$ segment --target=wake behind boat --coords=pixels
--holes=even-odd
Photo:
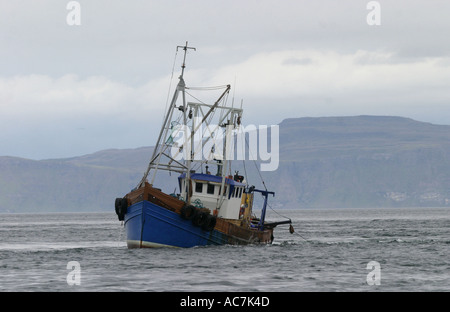
[[[138,186],[122,198],[116,198],[115,210],[120,221],[124,221],[128,248],[159,247],[186,247],[231,244],[265,244],[273,242],[273,229],[279,224],[290,224],[291,220],[271,223],[265,221],[267,205],[269,195],[274,196],[274,192],[260,189],[248,185],[246,178],[236,171],[231,175],[231,162],[235,135],[242,129],[241,122],[243,110],[226,104],[231,85],[203,88],[187,87],[183,78],[187,51],[193,49],[186,42],[186,46],[178,46],[177,51],[181,48],[184,52],[181,75],[170,104],[165,114],[163,123],[148,167]],[[156,173],[163,170],[178,173],[178,185],[179,193],[168,194],[153,185],[162,185],[161,176]],[[223,91],[213,104],[207,104],[191,94],[187,90],[209,91]],[[255,193],[260,193],[264,200],[259,219],[253,213],[253,201]],[[186,96],[191,96],[196,102],[186,102]],[[209,168],[217,169],[213,175]],[[181,104],[177,104],[181,94]]]

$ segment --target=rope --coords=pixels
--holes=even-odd
[[[257,165],[254,157],[251,157],[254,159],[253,161],[257,170],[258,173],[266,191],[267,191],[267,188],[261,173]],[[301,235],[299,233],[295,232],[293,227],[291,223],[290,225],[290,229],[289,229],[291,234],[295,234],[302,238],[305,241],[309,243],[309,241]],[[278,215],[286,219],[292,220],[291,219],[283,215],[282,215],[273,209],[270,204],[268,204],[269,208]],[[244,134],[245,138],[245,142],[249,151],[249,153],[251,153],[247,139],[247,138]],[[246,173],[245,165],[245,161],[243,161],[244,165],[244,170]]]
[[[291,233],[291,234],[295,234],[302,238],[305,242],[312,243],[309,241],[301,235],[298,233],[292,230]],[[292,228],[292,225],[291,226]]]
[[[259,169],[256,163],[256,161],[255,157],[252,156],[254,155],[251,155],[253,160],[253,162],[258,173],[262,183],[266,191],[268,190],[266,186],[265,182]],[[247,138],[244,132],[245,141],[247,146],[247,147],[249,151],[249,154],[251,154],[251,152]]]
[[[283,215],[282,215],[273,209],[269,203],[267,203],[267,207],[268,205],[270,209],[274,212],[281,217],[285,218],[286,219],[291,220],[291,219]]]
[[[309,243],[311,242],[309,241],[300,234],[296,232],[295,231],[291,223],[290,226],[289,230],[291,234],[295,234],[302,238],[305,241]],[[282,215],[272,208],[270,204],[268,204],[269,208],[274,212],[281,217],[283,217],[283,218],[291,220],[291,219],[283,215]]]
[[[185,87],[185,89],[196,90],[206,90],[204,91],[212,90],[210,91],[214,90],[217,90],[224,89],[228,87],[227,85],[223,85],[219,86],[205,87]]]
[[[177,49],[175,54],[172,69],[171,76],[170,80],[169,87],[166,100],[165,108],[164,112],[167,112],[167,107],[169,99],[171,87],[173,79],[174,70],[177,57],[177,55],[178,49]]]
[[[185,93],[201,103],[202,104],[207,104],[190,93],[186,91],[185,92]]]

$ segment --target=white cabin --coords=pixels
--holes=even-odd
[[[190,177],[192,182],[192,186],[191,204],[200,202],[204,208],[210,209],[213,214],[226,219],[239,219],[240,217],[242,197],[245,190],[245,184],[234,180],[231,178],[225,178],[224,189],[222,193],[222,177],[208,174],[193,173]],[[180,190],[186,190],[186,184],[185,174],[182,174],[179,178]]]

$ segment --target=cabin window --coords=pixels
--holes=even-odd
[[[214,194],[214,192],[215,186],[212,184],[208,184],[207,189],[207,193],[210,194]]]
[[[200,193],[204,192],[203,191],[203,183],[197,182],[196,183],[195,188],[195,192]]]
[[[234,191],[234,196],[232,197],[238,197],[239,190],[240,189],[236,187]]]
[[[243,197],[242,196],[243,188],[240,188],[239,191],[239,198]]]
[[[223,195],[227,195],[227,186],[225,185],[223,193]],[[217,186],[219,187],[219,192],[218,193],[219,195],[222,194],[221,191],[221,185]],[[230,197],[232,195],[231,193]]]

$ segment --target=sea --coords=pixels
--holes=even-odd
[[[275,230],[273,243],[269,245],[195,247],[186,249],[165,248],[151,249],[127,249],[123,224],[110,212],[87,213],[0,214],[0,292],[248,292],[450,292],[450,208],[409,208],[365,209],[313,209],[267,211],[266,220],[280,221],[290,218],[295,232],[290,233],[288,225],[280,225]]]

